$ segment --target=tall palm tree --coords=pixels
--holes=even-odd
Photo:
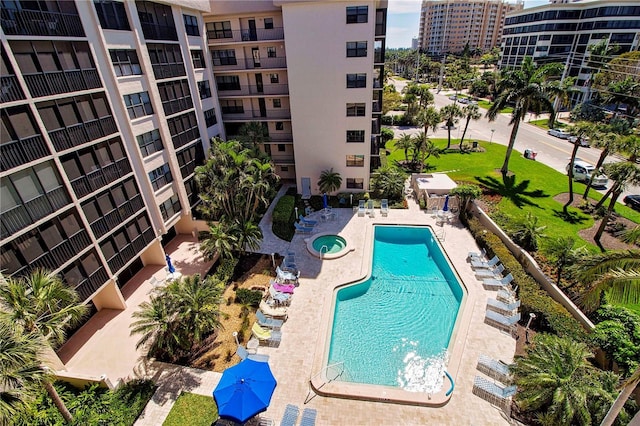
[[[564,80],[557,80],[550,82],[547,86],[547,90],[554,99],[554,107],[556,111],[560,111],[563,107],[568,106],[571,94],[578,92],[579,90],[575,87],[576,77],[565,77]],[[550,127],[554,127],[553,123],[550,123]]]
[[[419,171],[421,174],[424,168],[425,162],[429,157],[433,155],[434,157],[439,158],[441,151],[432,141],[427,138],[425,132],[419,132],[418,134],[414,135],[413,140],[414,144],[413,149],[413,164],[419,164]]]
[[[424,127],[424,131],[425,135],[428,134],[428,130],[431,129],[435,132],[439,123],[442,121],[442,118],[439,111],[433,106],[421,109],[416,118],[417,124]]]
[[[449,104],[440,109],[440,113],[441,117],[445,122],[448,132],[448,141],[446,149],[449,149],[451,144],[451,130],[457,122],[459,118],[463,117],[463,112],[461,108],[455,103],[453,104]]]
[[[221,222],[216,223],[209,223],[209,230],[205,235],[204,239],[200,240],[200,248],[205,258],[209,260],[214,258],[216,254],[223,258],[229,258],[233,257],[233,251],[237,244],[237,238],[229,228],[230,227]]]
[[[465,127],[461,138],[459,144],[459,149],[462,150],[462,146],[469,124],[471,120],[476,121],[481,118],[481,114],[479,111],[478,105],[474,104],[469,104],[462,109],[463,117],[467,118],[466,119]]]
[[[540,412],[548,420],[552,420],[551,424],[568,426],[574,424],[589,425],[592,421],[592,413],[587,409],[591,400],[609,399],[598,378],[603,374],[588,361],[593,355],[585,344],[553,335],[539,334],[534,337],[534,343],[526,347],[526,356],[517,356],[511,368],[518,390],[515,398],[518,405],[522,410]]]
[[[325,193],[330,193],[337,190],[341,187],[342,181],[342,177],[338,172],[334,172],[333,167],[322,171],[319,178],[318,182],[318,186],[321,192]]]
[[[579,260],[586,255],[586,249],[582,246],[574,249],[575,239],[571,237],[557,237],[547,241],[544,247],[545,254],[551,259],[552,263],[556,268],[557,273],[556,282],[559,286],[565,267],[574,264]]]
[[[138,334],[142,335],[136,344],[136,350],[149,344],[148,351],[149,355],[161,358],[165,356],[172,360],[178,358],[178,349],[185,344],[182,340],[183,336],[178,332],[173,304],[173,300],[159,295],[152,295],[149,302],[144,302],[139,305],[139,310],[134,312],[132,316],[136,319],[130,326],[131,330],[131,335]]]
[[[601,126],[596,126],[593,132],[590,136],[593,146],[601,149],[600,155],[595,166],[596,170],[598,170],[603,166],[604,162],[608,155],[618,152],[623,147],[623,136],[617,133],[611,131],[607,131],[608,129]],[[593,179],[597,176],[593,173],[583,195],[583,200],[587,200],[592,185]]]
[[[395,144],[395,148],[397,149],[401,149],[404,151],[405,159],[405,160],[408,164],[409,158],[408,153],[409,151],[413,146],[412,136],[408,134],[404,133],[400,134],[400,138],[396,140]]]
[[[630,398],[632,393],[640,382],[640,367],[638,367],[629,378],[624,381],[621,387],[621,390],[619,394],[604,418],[600,424],[600,426],[611,426],[623,409],[625,404]]]
[[[501,110],[508,106],[513,105],[513,110],[510,123],[512,129],[509,142],[501,170],[502,175],[507,176],[510,157],[512,153],[520,123],[525,119],[527,113],[531,111],[538,114],[545,110],[550,112],[550,122],[554,123],[555,111],[547,93],[545,89],[545,84],[550,77],[559,75],[563,68],[563,64],[553,63],[537,67],[531,57],[525,57],[520,68],[507,70],[498,84],[498,96],[485,115],[492,121],[496,119]]]
[[[570,132],[575,136],[568,171],[569,196],[568,200],[563,207],[563,211],[566,216],[568,213],[568,207],[574,202],[573,183],[573,169],[576,156],[581,144],[581,140],[583,137],[592,136],[595,131],[595,125],[589,122],[581,121],[571,128]]]
[[[247,221],[241,222],[236,219],[236,225],[233,229],[236,237],[236,250],[240,252],[240,254],[245,254],[245,250],[254,251],[260,249],[260,244],[263,238],[263,235],[259,225],[254,222]]]

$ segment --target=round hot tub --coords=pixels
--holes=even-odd
[[[325,233],[316,235],[313,237],[308,239],[307,246],[308,251],[315,256],[324,259],[332,259],[341,257],[348,253],[351,250],[348,246],[346,239],[336,234]]]

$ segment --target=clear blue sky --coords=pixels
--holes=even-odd
[[[386,47],[391,48],[411,48],[411,41],[413,37],[417,37],[419,32],[419,17],[421,6],[421,0],[388,0],[388,10]],[[547,4],[549,0],[525,0],[525,8]]]

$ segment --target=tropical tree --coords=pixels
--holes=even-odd
[[[422,173],[424,166],[425,162],[430,156],[434,156],[435,158],[439,158],[441,150],[435,146],[435,144],[428,138],[424,132],[420,132],[412,138],[414,144],[412,149],[413,153],[413,165],[419,164],[419,172]]]
[[[640,366],[631,375],[631,376],[622,383],[620,392],[613,404],[600,424],[600,426],[611,426],[622,412],[627,401],[631,398],[632,394],[640,382]],[[637,413],[634,420],[638,415]]]
[[[427,84],[409,84],[406,89],[406,93],[414,95],[418,98],[418,105],[421,109],[426,108],[430,104],[434,102],[434,97],[430,90],[430,86]]]
[[[412,149],[414,144],[411,135],[402,132],[399,139],[396,140],[395,145],[395,149],[401,149],[404,151],[405,161],[408,162],[409,160],[409,156],[408,154],[410,149]]]
[[[597,311],[595,319],[597,323],[590,336],[592,341],[607,354],[608,358],[614,361],[619,369],[622,377],[627,377],[640,366],[640,314],[621,306],[604,305]]]
[[[498,84],[498,96],[486,114],[490,121],[494,121],[502,109],[512,104],[513,110],[510,122],[512,129],[509,142],[501,170],[503,176],[507,175],[510,157],[512,153],[520,123],[525,119],[527,113],[531,111],[538,114],[545,110],[550,112],[550,124],[552,125],[555,119],[555,111],[547,93],[545,89],[545,84],[549,78],[559,75],[563,69],[563,65],[558,63],[552,63],[537,67],[531,57],[525,57],[520,68],[507,70]]]
[[[596,126],[594,130],[590,136],[593,146],[601,149],[600,155],[595,166],[596,170],[600,170],[604,163],[604,162],[608,155],[618,152],[623,147],[623,139],[621,135],[608,130],[608,128],[603,126]],[[596,176],[596,174],[592,174],[590,179],[583,195],[583,200],[587,200],[592,184],[593,180]]]
[[[462,150],[462,146],[469,124],[471,120],[476,121],[481,118],[481,114],[479,111],[478,105],[474,104],[469,104],[462,109],[462,117],[466,117],[466,121],[463,133],[459,143],[459,149]]]
[[[401,199],[403,195],[404,185],[406,178],[406,174],[401,170],[396,167],[388,166],[379,168],[372,179],[372,188],[381,194],[381,198],[386,198],[396,200]]]
[[[544,233],[546,226],[541,226],[538,224],[539,218],[530,212],[528,212],[524,220],[520,221],[513,225],[510,231],[510,234],[514,242],[523,248],[528,251],[537,251],[538,249],[540,239],[545,236]]]
[[[584,289],[579,299],[580,304],[587,310],[591,311],[599,306],[602,292],[606,292],[608,301],[612,303],[640,303],[640,250],[622,250],[608,252],[585,257],[571,268],[573,278],[583,285]]]
[[[233,252],[237,246],[237,237],[231,233],[229,229],[226,225],[219,222],[215,223],[211,222],[209,224],[209,230],[201,235],[200,244],[200,249],[207,260],[215,259],[216,254],[222,258],[229,258],[233,257]]]
[[[569,237],[555,237],[557,238],[548,239],[544,245],[544,251],[556,268],[556,283],[559,284],[561,280],[565,267],[573,264],[582,258],[587,253],[583,245],[582,247],[574,248],[575,242],[575,238]]]
[[[330,193],[337,190],[341,187],[342,181],[342,177],[338,172],[334,172],[333,167],[322,171],[320,175],[319,179],[317,183],[319,188],[321,192],[325,193]]]
[[[467,218],[468,205],[472,200],[479,198],[482,192],[479,186],[471,184],[467,184],[465,185],[460,185],[454,188],[450,191],[450,195],[459,197],[460,201],[460,214],[461,218]]]
[[[385,146],[387,142],[393,139],[395,135],[393,130],[389,128],[385,127],[384,126],[381,130],[381,141],[383,146]]]
[[[593,123],[582,121],[573,126],[570,131],[575,137],[568,170],[568,174],[569,196],[568,200],[563,207],[563,211],[566,216],[568,213],[568,207],[574,202],[573,183],[573,171],[575,159],[583,137],[587,137],[587,135],[593,135],[595,130],[595,126]]]
[[[613,401],[613,397],[602,383],[609,383],[616,376],[612,373],[604,372],[594,367],[589,360],[594,357],[586,344],[557,336],[540,333],[534,337],[533,344],[526,346],[526,356],[516,356],[515,361],[511,368],[518,391],[515,397],[516,402],[520,409],[527,412],[537,412],[543,416],[546,424],[563,425],[569,426],[574,424],[589,425],[598,417],[597,408],[604,402]]]
[[[438,124],[442,121],[442,118],[439,111],[434,106],[430,106],[422,109],[417,115],[415,120],[418,125],[424,127],[424,132],[426,136],[430,128],[435,132],[437,129]]]
[[[246,221],[243,222],[236,219],[234,228],[237,241],[237,248],[240,254],[245,254],[246,251],[256,251],[260,248],[260,244],[263,238],[262,232],[258,224],[254,222]]]
[[[257,150],[258,146],[270,140],[266,123],[256,121],[252,121],[243,124],[239,130],[238,138],[244,147]]]
[[[565,79],[550,81],[546,88],[550,95],[554,97],[554,107],[556,111],[560,111],[564,107],[569,106],[570,96],[580,90],[575,87],[576,77],[566,77]]]
[[[621,81],[613,81],[608,84],[606,93],[603,99],[604,102],[608,104],[615,104],[615,111],[618,111],[621,104],[626,104],[628,107],[627,113],[632,116],[634,115],[636,109],[639,104],[638,97],[640,94],[640,82],[636,81],[630,77],[628,77]]]
[[[451,144],[451,131],[452,129],[458,121],[459,118],[463,117],[463,112],[461,108],[455,103],[444,106],[440,111],[441,119],[445,121],[448,133],[448,141],[446,149],[449,149]]]

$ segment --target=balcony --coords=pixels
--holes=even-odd
[[[210,44],[219,44],[240,42],[257,41],[280,40],[284,39],[284,28],[273,28],[271,29],[239,30],[207,30],[207,37]]]
[[[75,288],[78,293],[81,300],[85,301],[103,285],[107,282],[109,278],[106,272],[103,267],[100,267],[88,278],[80,282]]]
[[[269,142],[291,142],[293,141],[293,137],[291,133],[275,133],[269,135]]]
[[[98,88],[102,87],[101,81],[98,73],[96,69],[84,69],[80,70],[71,70],[30,74],[24,74],[25,81],[30,92],[34,98],[45,96],[67,93]]]
[[[274,109],[266,110],[262,111],[258,109],[256,110],[244,110],[244,112],[235,112],[229,113],[224,111],[224,108],[222,112],[223,120],[244,120],[257,118],[276,119],[291,119],[291,114],[289,109]]]
[[[51,131],[49,133],[55,149],[59,152],[76,147],[83,144],[112,134],[118,132],[116,124],[112,116],[105,117],[82,123],[75,124],[71,126]]]
[[[286,57],[268,58],[261,58],[257,62],[253,58],[237,59],[236,63],[230,64],[220,64],[220,61],[214,58],[213,63],[214,67],[214,71],[240,70],[257,69],[283,69],[287,67]]]
[[[61,186],[44,193],[23,204],[15,206],[9,210],[2,213],[2,219],[1,238],[7,237],[67,205],[70,201],[65,189]]]
[[[294,159],[294,155],[292,154],[280,155],[272,153],[271,158],[274,164],[279,165],[281,165],[294,164],[295,160]]]
[[[191,96],[187,96],[187,97],[175,99],[167,101],[163,101],[162,104],[165,115],[169,116],[189,109],[193,108],[193,104]]]
[[[90,224],[92,230],[97,239],[118,227],[130,217],[143,208],[145,207],[141,196],[137,194],[136,196],[119,207],[104,215]]]
[[[218,87],[218,92],[220,97],[246,96],[253,95],[288,95],[289,93],[288,84],[268,84],[259,86],[253,85],[234,85],[220,84]]]
[[[53,271],[70,260],[87,247],[92,244],[86,231],[83,229],[68,239],[62,242],[27,265],[26,271],[30,272],[36,269],[41,268]]]
[[[75,37],[84,37],[85,35],[80,18],[77,14],[69,14],[53,12],[47,12],[31,10],[20,10],[5,8],[0,9],[1,24],[2,28],[6,35],[58,36]]]
[[[35,135],[30,137],[13,141],[0,145],[0,170],[6,171],[16,167],[44,157],[50,155],[50,153],[41,135]]]
[[[113,182],[131,173],[131,166],[127,158],[122,158],[116,162],[71,181],[71,185],[77,197],[82,198],[87,195],[103,188]]]
[[[0,103],[9,102],[25,99],[25,96],[19,85],[17,78],[13,75],[0,77]]]

